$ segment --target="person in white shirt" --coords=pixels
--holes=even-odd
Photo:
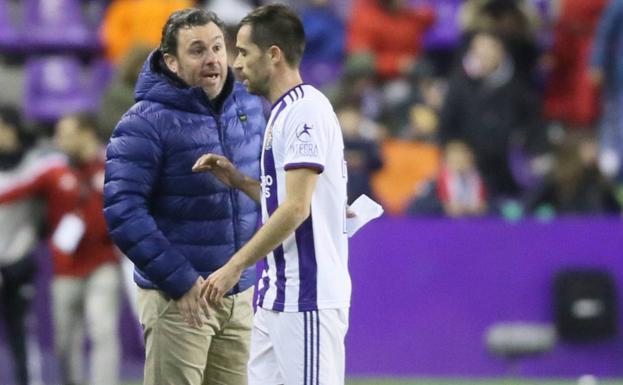
[[[304,51],[305,37],[300,18],[284,5],[267,5],[256,9],[241,21],[236,43],[239,53],[233,65],[242,76],[249,92],[267,97],[273,105],[264,138],[260,182],[243,175],[225,157],[215,154],[206,154],[196,161],[193,171],[210,171],[228,186],[240,189],[262,205],[263,225],[251,240],[234,255],[226,265],[209,276],[202,287],[202,294],[211,302],[217,302],[237,281],[242,270],[266,256],[264,272],[259,284],[258,307],[254,322],[248,371],[250,385],[288,384],[323,385],[344,384],[344,339],[347,332],[351,287],[347,264],[348,247],[345,223],[347,199],[346,187],[347,179],[342,133],[331,104],[323,94],[313,87],[303,83],[299,71],[299,64]]]

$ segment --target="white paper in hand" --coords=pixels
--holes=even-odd
[[[72,212],[63,216],[56,228],[52,237],[52,242],[58,249],[67,254],[73,254],[80,242],[85,232],[85,224],[83,220]]]
[[[346,218],[346,228],[348,236],[351,237],[362,227],[370,221],[382,215],[384,211],[382,207],[376,202],[363,193],[349,206],[349,211],[356,215],[352,218]]]

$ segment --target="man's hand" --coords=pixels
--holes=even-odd
[[[187,292],[180,298],[176,300],[178,308],[183,318],[188,324],[189,326],[199,328],[203,326],[203,323],[201,319],[200,313],[203,309],[204,314],[209,318],[209,313],[208,304],[205,298],[201,296],[201,292],[202,286],[206,281],[200,276],[195,283],[188,292]]]
[[[201,298],[214,304],[219,302],[229,290],[231,290],[240,279],[242,270],[234,267],[229,263],[211,274],[208,277],[204,282],[201,291]]]
[[[222,183],[231,188],[241,188],[244,181],[244,175],[239,172],[236,168],[225,156],[209,153],[200,157],[192,167],[192,172],[210,172],[216,176]]]

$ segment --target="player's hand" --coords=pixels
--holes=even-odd
[[[215,175],[218,179],[228,187],[238,188],[243,184],[244,177],[226,157],[215,154],[209,153],[200,157],[192,167],[192,172],[210,172]]]
[[[199,328],[203,326],[203,322],[201,318],[201,312],[203,311],[207,318],[209,318],[209,313],[208,304],[205,298],[201,296],[201,288],[205,281],[202,277],[199,277],[189,291],[176,301],[177,302],[177,306],[184,320],[192,327]]]
[[[214,304],[220,302],[220,301],[228,291],[232,289],[240,279],[242,271],[235,268],[230,264],[226,264],[226,265],[209,275],[203,284],[201,292],[201,297],[208,300],[209,302]]]

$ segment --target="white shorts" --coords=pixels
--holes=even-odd
[[[254,318],[254,325],[252,333],[250,359],[248,367],[249,385],[344,385],[345,359],[344,339],[348,328],[348,309],[332,309],[302,312],[279,312],[258,308]]]

